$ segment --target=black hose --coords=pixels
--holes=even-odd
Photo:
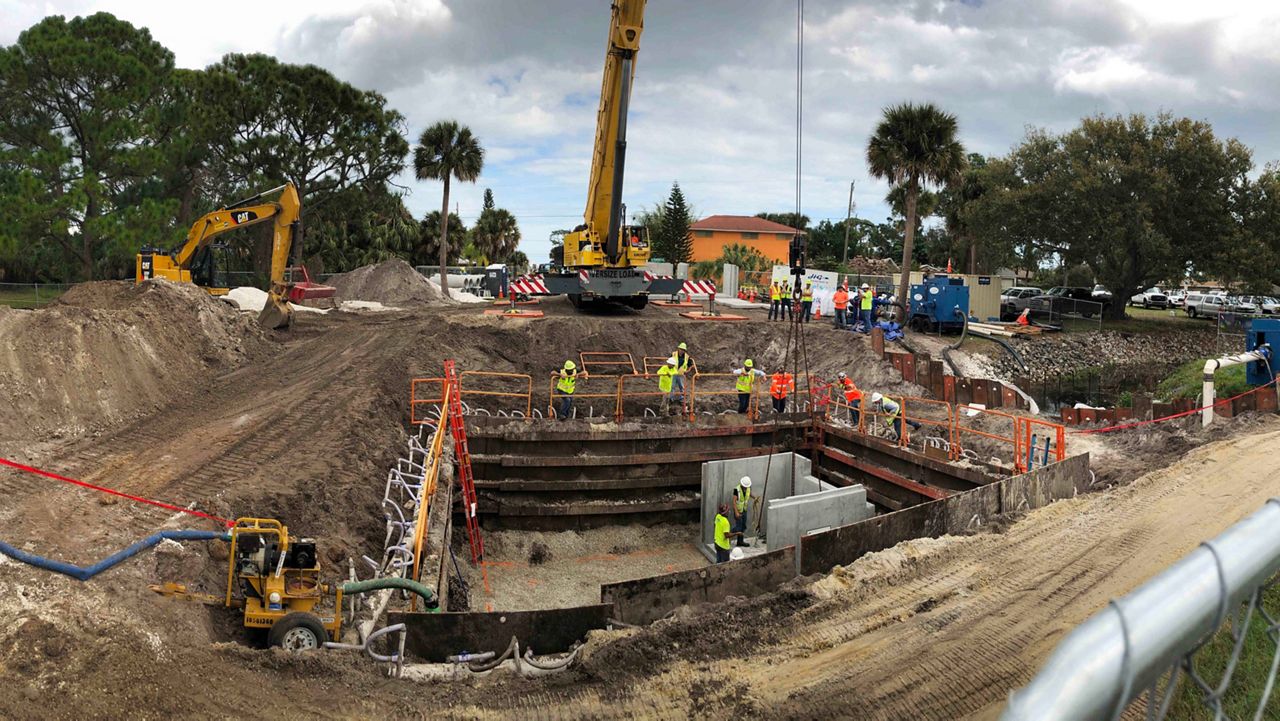
[[[954,309],[954,313],[962,318],[963,324],[962,333],[958,341],[954,344],[946,347],[942,350],[941,354],[943,358],[948,364],[951,369],[954,376],[961,378],[965,377],[957,365],[950,356],[950,351],[959,349],[962,345],[967,336],[968,330],[968,322],[967,315],[958,307]]]
[[[1014,359],[1017,362],[1024,373],[1029,372],[1026,364],[1014,348],[1007,342],[999,338],[975,331],[970,331],[976,337],[983,338],[995,342],[1004,348]]]

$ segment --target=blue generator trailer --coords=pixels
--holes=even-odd
[[[911,286],[910,299],[909,326],[915,330],[925,332],[960,331],[969,313],[969,288],[964,285],[963,278],[937,275],[924,278],[922,283]]]

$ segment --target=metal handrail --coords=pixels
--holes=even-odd
[[[468,395],[475,396],[510,397],[526,399],[524,413],[526,419],[531,418],[532,404],[532,393],[533,383],[531,375],[501,372],[479,371],[462,371],[459,375],[459,397],[464,400]],[[468,377],[505,378],[523,380],[527,388],[522,392],[511,392],[470,389],[465,388],[465,380]]]
[[[443,403],[444,397],[445,378],[416,378],[411,380],[411,387],[410,410],[411,414],[410,423],[416,425],[431,424],[435,423],[436,419],[423,417],[419,417],[418,412],[419,406],[434,406]],[[419,384],[440,384],[439,396],[421,397],[419,390]]]

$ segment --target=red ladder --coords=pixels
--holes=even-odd
[[[454,452],[459,480],[462,492],[467,531],[473,564],[482,562],[484,553],[477,513],[477,500],[460,394],[460,385],[453,360],[445,360],[445,374],[448,387],[448,422],[454,443]]]

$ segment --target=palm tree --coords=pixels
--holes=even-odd
[[[902,268],[897,297],[902,304],[903,318],[909,305],[908,294],[918,201],[922,183],[940,186],[957,177],[965,167],[964,149],[957,139],[957,117],[941,110],[931,103],[920,105],[904,103],[884,109],[882,119],[868,143],[866,155],[869,170],[873,176],[889,180],[892,185],[902,187],[905,193],[905,225]]]
[[[451,177],[463,182],[475,182],[483,166],[484,152],[478,140],[467,127],[458,125],[457,121],[450,120],[439,122],[424,130],[414,151],[414,166],[417,180],[439,180],[443,182],[443,196],[440,217],[440,232],[439,255],[441,289],[445,298],[450,296],[447,280],[448,232],[449,216],[448,209]]]

